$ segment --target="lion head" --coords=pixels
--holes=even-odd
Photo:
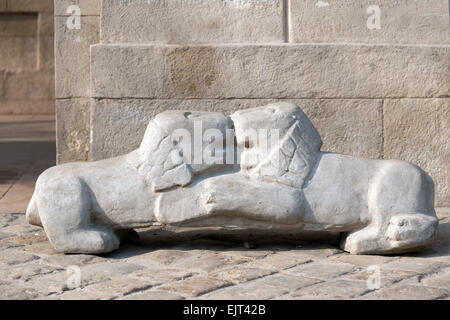
[[[282,102],[256,108],[239,111],[231,115],[235,128],[238,147],[241,151],[241,169],[248,174],[266,180],[279,182],[297,188],[302,188],[308,176],[315,164],[321,148],[322,142],[319,134],[308,118],[298,106],[292,103]]]
[[[211,112],[167,111],[159,114],[150,121],[139,149],[129,155],[129,161],[152,187],[154,191],[159,191],[176,186],[185,186],[192,182],[195,176],[212,169],[216,169],[225,165],[225,141],[227,134],[227,129],[232,129],[232,123],[230,119],[221,113]],[[205,161],[205,156],[214,149],[215,157],[209,161]]]

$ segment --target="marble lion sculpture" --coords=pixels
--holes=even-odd
[[[29,223],[43,227],[50,241],[57,251],[68,253],[106,253],[119,248],[122,230],[158,224],[184,226],[211,226],[234,227],[279,231],[288,230],[302,231],[341,232],[341,248],[353,254],[384,254],[401,253],[419,249],[433,242],[438,223],[434,208],[434,184],[430,177],[417,166],[398,160],[373,160],[320,151],[322,144],[320,136],[307,117],[297,105],[289,103],[276,103],[267,106],[239,111],[228,117],[220,113],[171,111],[162,112],[150,121],[140,147],[129,154],[110,159],[88,163],[70,163],[48,169],[39,178],[26,214]],[[213,149],[217,160],[236,152],[237,164],[230,164],[226,161],[187,161],[200,152]],[[180,138],[172,133],[180,129],[197,136],[200,122],[200,137],[209,130],[213,130],[215,139],[203,139],[193,152],[189,147],[193,145],[185,135]],[[232,148],[228,147],[230,129],[234,132]],[[249,137],[255,132],[264,132],[252,141]]]

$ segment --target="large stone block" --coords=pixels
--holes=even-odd
[[[8,100],[4,100],[0,99],[0,114],[13,115],[20,115],[43,114],[55,114],[55,103],[54,99],[42,100],[20,100],[16,99]]]
[[[38,39],[35,37],[0,37],[0,68],[10,70],[31,70],[36,69],[37,65],[38,57]]]
[[[382,100],[376,99],[301,99],[303,100],[292,100],[302,108],[321,135],[323,142],[322,150],[368,158],[378,159],[382,158],[383,131],[382,118]]]
[[[7,10],[13,12],[53,12],[54,8],[54,0],[7,0]]]
[[[18,13],[2,13],[0,21],[0,37],[37,37],[38,21],[38,14]]]
[[[6,0],[0,0],[0,9],[1,11],[5,11],[6,9]]]
[[[31,70],[36,68],[38,57],[38,40],[37,36],[38,30],[38,14],[18,13],[0,13],[0,68],[11,70]]]
[[[11,71],[6,73],[4,84],[4,95],[5,99],[14,100],[46,100],[54,98],[54,79],[52,74],[48,74],[36,71],[25,71],[21,72]]]
[[[39,38],[39,55],[38,66],[39,70],[43,73],[51,74],[54,79],[55,67],[54,37],[47,36]],[[54,88],[56,84],[52,83],[52,88]]]
[[[54,37],[54,17],[53,13],[49,13],[45,12],[46,13],[40,13],[39,18],[39,36],[42,37]]]
[[[447,1],[425,0],[416,1],[404,0],[391,1],[379,0],[336,0],[318,1],[314,0],[298,1],[290,1],[290,42],[345,42],[423,44],[450,44],[450,38],[448,29],[449,19],[449,6]],[[372,27],[374,21],[379,15],[379,26]]]
[[[68,13],[68,8],[73,5],[79,6],[81,15],[82,16],[96,15],[99,16],[101,11],[101,0],[55,0],[55,16],[67,16],[72,14],[71,10]]]
[[[168,110],[189,110],[222,112],[226,114],[230,114],[238,110],[256,107],[279,100],[263,99],[206,100],[202,99],[188,100],[154,100],[141,99],[129,100],[104,99],[93,101],[91,119],[91,156],[92,160],[98,160],[127,153],[139,146],[149,121],[158,113]],[[326,151],[346,153],[352,155],[374,158],[381,158],[382,144],[382,123],[381,100],[369,99],[351,99],[347,100],[335,99],[296,99],[291,101],[299,105],[306,113],[321,134],[323,142],[322,150]]]
[[[57,163],[60,164],[67,162],[78,161],[87,161],[89,158],[89,146],[90,126],[89,122],[90,114],[90,104],[88,99],[69,99],[65,100],[56,100],[56,111],[57,116],[56,120],[57,126]]]
[[[450,206],[450,99],[447,98],[443,99],[385,99],[384,114],[385,133],[384,148],[384,152],[385,158],[392,158],[405,160],[418,165],[428,172],[435,182],[436,194],[436,206]]]
[[[133,42],[145,42],[154,41],[166,43],[217,43],[240,42],[284,42],[284,0],[278,0],[155,0],[149,1],[131,0],[127,1],[119,0],[102,1],[101,38],[102,42],[112,43]]]
[[[119,44],[117,45],[96,45],[91,47],[92,89],[93,97],[102,98],[280,98],[353,98],[408,97],[438,97],[450,95],[450,80],[448,76],[450,65],[450,46],[359,45],[327,44],[282,44],[260,45],[242,44],[189,46],[149,44],[135,45]]]
[[[90,59],[89,48],[91,44],[98,42],[98,31],[99,17],[93,16],[81,17],[81,29],[69,29],[66,24],[68,18],[64,17],[55,17],[55,29],[56,45],[55,49],[56,89],[56,98],[86,97],[90,97],[90,81],[89,77],[90,71]]]

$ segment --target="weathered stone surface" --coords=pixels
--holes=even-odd
[[[78,161],[86,161],[89,159],[90,141],[90,104],[88,99],[65,99],[56,101],[57,119],[57,135],[56,139],[57,151],[57,163],[60,164],[67,162]]]
[[[39,42],[39,67],[42,73],[50,74],[54,80],[54,71],[55,73],[54,66],[55,62],[54,53],[54,39],[53,35],[51,36],[44,36],[40,37]],[[52,100],[54,97],[54,83],[51,88],[53,95],[51,96]]]
[[[324,280],[328,280],[331,278],[336,278],[336,277],[351,273],[358,270],[353,265],[347,264],[338,264],[320,263],[316,263],[312,262],[314,263],[301,264],[298,266],[292,267],[285,271],[289,273],[315,279]]]
[[[273,254],[257,260],[251,263],[250,265],[253,266],[267,268],[271,270],[275,270],[279,271],[284,269],[288,269],[294,267],[298,265],[304,264],[312,262],[310,258],[303,255],[290,255],[283,252],[280,252]]]
[[[53,0],[39,0],[34,1],[26,0],[11,1],[1,0],[0,5],[1,18],[0,25],[0,88],[0,114],[49,114],[54,113],[54,91],[53,26]]]
[[[32,70],[36,68],[38,59],[37,52],[38,44],[38,39],[36,35],[38,28],[38,14],[11,13],[9,14],[3,13],[0,22],[0,69],[19,70]]]
[[[398,270],[414,272],[419,273],[430,273],[437,270],[441,267],[445,267],[448,266],[448,263],[440,262],[429,260],[425,258],[419,258],[405,257],[405,258],[393,261],[387,263],[382,266],[382,270]]]
[[[444,1],[427,0],[423,1],[410,1],[406,0],[392,1],[375,0],[371,1],[362,0],[350,1],[333,0],[321,1],[290,1],[290,42],[353,42],[376,43],[400,43],[409,44],[413,43],[424,44],[450,44],[450,38],[448,32],[448,4]],[[368,7],[376,5],[380,10],[380,29],[368,29],[368,19],[370,27],[372,21],[370,17],[374,15],[374,11]]]
[[[383,256],[363,255],[356,255],[358,256],[345,254],[344,255],[340,255],[335,257],[331,257],[332,261],[340,262],[348,264],[352,264],[356,266],[365,267],[367,267],[371,265],[379,265],[396,259],[396,257]]]
[[[390,287],[394,284],[405,281],[417,275],[416,273],[410,271],[396,270],[387,270],[381,269],[381,265],[375,264],[366,267],[360,271],[342,276],[341,279],[364,281],[372,284],[376,276],[379,275],[379,283],[380,289],[383,288]],[[376,273],[380,270],[379,274]]]
[[[204,99],[198,100],[192,100],[126,99],[122,100],[110,99],[95,99],[92,104],[91,125],[92,140],[91,147],[91,154],[92,160],[99,160],[124,154],[137,148],[144,134],[148,121],[160,112],[167,110],[192,110],[205,111],[212,110],[229,114],[235,111],[260,106],[273,101],[269,99],[247,99],[213,100]],[[295,99],[291,101],[302,107],[322,136],[323,142],[322,150],[326,151],[344,153],[358,156],[374,158],[381,158],[382,152],[383,137],[381,100],[371,99]],[[75,153],[70,159],[76,159]],[[64,150],[58,154],[65,154]],[[69,134],[74,129],[69,129]]]
[[[23,252],[19,249],[13,248],[12,248],[0,251],[0,264],[11,265],[9,266],[17,265],[29,262],[35,260],[39,259],[39,257],[38,256]]]
[[[5,89],[4,96],[5,100],[12,100],[16,99],[21,100],[46,100],[54,96],[53,82],[53,78],[51,75],[33,71],[25,72],[16,72],[12,71],[6,73]]]
[[[111,295],[115,297],[122,295],[127,295],[136,292],[145,290],[151,287],[152,283],[147,281],[144,279],[134,279],[130,277],[125,277],[127,278],[106,281],[91,285],[86,287],[86,291],[91,291],[100,293],[105,296],[106,295]]]
[[[229,281],[235,284],[246,282],[273,274],[276,271],[272,270],[263,269],[240,267],[242,268],[230,269],[219,271],[209,275],[220,280]]]
[[[0,300],[24,300],[33,299],[39,296],[39,292],[32,288],[25,286],[13,286],[14,281],[3,281],[3,279],[0,283]]]
[[[234,1],[212,0],[189,0],[181,2],[177,0],[154,0],[150,2],[113,0],[102,1],[101,37],[102,42],[116,43],[131,42],[196,43],[258,42],[283,42],[285,37],[283,28],[284,10],[284,0],[272,0],[262,1],[256,0]]]
[[[367,295],[366,299],[403,300],[426,300],[443,299],[449,296],[450,293],[448,289],[447,290],[438,288],[419,286],[406,285],[402,286],[398,286],[394,288],[389,288],[374,292]]]
[[[122,298],[119,298],[119,300],[180,300],[185,298],[183,296],[165,291],[159,290],[155,290],[153,291],[146,291],[141,293],[133,294],[128,295]]]
[[[55,19],[55,41],[56,45],[55,50],[56,89],[55,90],[57,99],[62,98],[77,98],[90,96],[90,82],[89,78],[90,70],[90,45],[98,42],[99,34],[99,17],[93,16],[85,16],[81,17],[81,29],[69,29],[66,24],[67,18],[58,16]]]
[[[41,12],[39,16],[39,36],[41,37],[45,37],[54,38],[54,16],[52,12],[48,13],[49,12]],[[55,51],[51,49],[52,53]],[[52,65],[54,66],[54,62]]]
[[[0,109],[1,114],[10,115],[30,115],[34,113],[51,114],[55,112],[55,100],[0,100]]]
[[[252,45],[242,44],[185,46],[177,45],[144,44],[138,45],[116,44],[112,45],[96,45],[91,48],[92,86],[92,96],[100,98],[263,98],[327,98],[430,97],[449,96],[448,64],[450,52],[450,46],[351,45],[333,44],[308,44]],[[326,72],[322,70],[324,65],[328,66]]]
[[[442,99],[389,99],[385,100],[384,111],[384,124],[385,128],[384,151],[385,158],[405,160],[422,167],[433,179],[435,183],[436,195],[436,206],[450,206],[450,142],[449,138],[450,134],[450,99],[444,98]]]
[[[260,300],[271,299],[275,297],[279,296],[288,292],[288,289],[279,286],[275,286],[261,282],[256,282],[259,280],[255,280],[248,283],[244,283],[238,286],[232,286],[217,290],[207,294],[201,296],[201,299],[210,300],[222,300],[226,299],[235,300]]]
[[[337,280],[332,281],[328,281],[317,284],[300,290],[291,294],[292,297],[299,299],[347,299],[356,298],[360,296],[367,291],[369,291],[365,282],[361,281]]]
[[[231,282],[217,279],[210,277],[196,277],[179,281],[175,284],[164,285],[158,288],[164,290],[184,295],[190,297],[198,296],[209,292],[215,290],[231,285]]]
[[[171,266],[163,267],[163,265],[160,265],[156,264],[160,269],[152,268],[146,265],[142,265],[144,268],[133,273],[133,277],[145,280],[149,285],[153,286],[157,286],[166,284],[172,282],[174,282],[192,277],[193,275],[197,275],[188,270],[184,269],[174,268]]]
[[[20,280],[24,281],[28,281],[34,277],[42,275],[50,274],[54,272],[63,270],[54,267],[32,261],[32,263],[26,264],[18,268],[12,268],[9,266],[0,266],[0,274],[2,279],[5,280],[17,281]]]
[[[423,283],[423,285],[434,287],[441,288],[449,290],[450,288],[450,268],[445,268],[447,269],[442,269],[441,271],[424,278],[425,279],[421,279],[421,283]]]
[[[7,7],[8,11],[17,12],[53,12],[54,8],[54,1],[52,0],[12,0],[14,1],[8,0],[7,3]]]
[[[55,3],[55,16],[68,16],[73,13],[67,13],[69,6],[75,5],[79,7],[81,12],[81,16],[91,16],[93,15],[100,16],[101,10],[101,0],[60,0]]]
[[[284,274],[279,274],[271,275],[266,278],[256,280],[254,283],[263,283],[270,286],[284,290],[291,291],[299,290],[301,288],[308,287],[315,284],[320,282],[320,280],[302,276],[282,273]]]

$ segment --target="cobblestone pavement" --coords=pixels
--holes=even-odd
[[[62,255],[54,251],[41,228],[28,225],[23,214],[33,189],[36,177],[43,169],[54,164],[54,140],[52,132],[53,120],[45,117],[28,119],[16,118],[12,127],[10,118],[6,119],[8,126],[0,119],[0,299],[7,299],[450,299],[450,208],[438,210],[440,222],[437,238],[433,245],[418,253],[399,256],[352,256],[338,249],[336,237],[327,237],[326,241],[305,241],[293,236],[273,236],[264,238],[256,234],[244,235],[209,229],[194,232],[189,229],[166,229],[150,228],[139,231],[140,241],[128,241],[115,253],[99,256],[77,255]],[[17,131],[24,124],[27,129]],[[14,135],[8,135],[10,131],[15,131]]]
[[[268,242],[257,236],[234,235],[215,230],[205,230],[198,235],[189,230],[148,228],[140,232],[141,240],[125,243],[117,252],[100,256],[78,255],[64,255],[55,253],[41,228],[28,225],[23,214],[0,214],[0,297],[4,299],[450,299],[450,261],[449,257],[450,209],[440,209],[439,213],[440,221],[438,237],[434,244],[419,253],[397,256],[352,256],[338,249],[335,242],[302,241],[291,237],[272,237]],[[380,288],[376,289],[376,277],[378,271],[380,276]],[[81,287],[73,288],[79,283]]]

